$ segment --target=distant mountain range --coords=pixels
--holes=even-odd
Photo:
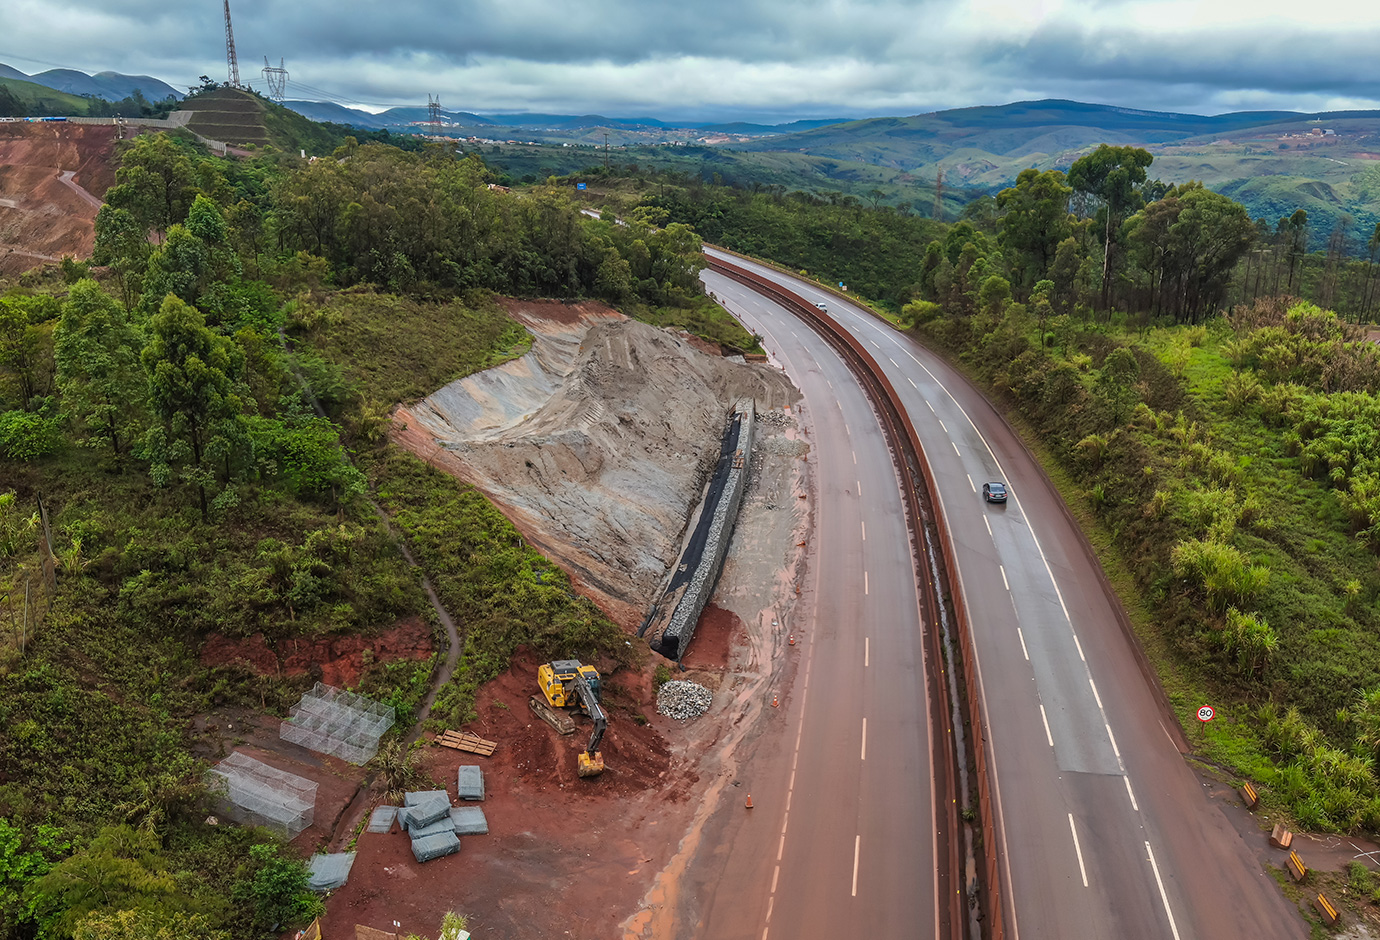
[[[92,76],[80,71],[68,69],[53,69],[33,75],[29,75],[7,65],[0,64],[0,78],[7,78],[30,82],[73,95],[98,97],[111,101],[116,101],[131,96],[137,88],[148,101],[159,101],[171,96],[180,100],[185,96],[171,86],[157,79],[143,75],[127,75],[106,70]]]
[[[802,120],[780,125],[767,125],[742,122],[732,123],[678,122],[646,117],[619,118],[600,115],[575,115],[528,113],[482,115],[470,112],[441,110],[441,120],[454,127],[469,129],[489,127],[531,130],[558,134],[603,129],[654,134],[659,131],[699,131],[712,134],[755,136],[796,132],[838,123],[841,119]],[[395,107],[379,113],[373,113],[328,102],[289,100],[284,105],[310,119],[345,124],[367,129],[402,128],[429,121],[428,108],[411,106]]]

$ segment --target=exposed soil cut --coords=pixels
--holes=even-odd
[[[475,934],[525,940],[553,938],[670,937],[686,862],[701,849],[703,821],[738,774],[733,749],[746,737],[760,734],[771,712],[769,688],[793,674],[785,630],[799,603],[808,512],[808,452],[792,409],[799,396],[781,372],[708,355],[674,334],[630,321],[599,305],[518,304],[510,309],[538,338],[529,357],[454,384],[397,415],[394,440],[486,492],[535,545],[570,571],[578,586],[626,626],[635,627],[673,560],[729,410],[744,395],[757,399],[760,421],[751,474],[723,574],[677,675],[715,690],[713,707],[700,718],[680,723],[655,713],[654,655],[644,670],[605,675],[610,726],[601,746],[606,772],[593,780],[577,778],[576,756],[589,740],[590,723],[578,718],[576,733],[563,737],[530,712],[538,660],[521,649],[506,672],[479,691],[476,719],[464,728],[498,743],[492,758],[431,746],[424,758],[433,781],[454,793],[457,766],[477,763],[485,770],[489,835],[463,837],[459,854],[418,865],[405,835],[361,833],[351,881],[328,900],[323,935],[351,937],[354,925],[432,933],[447,910],[465,913]],[[345,849],[379,796],[352,804],[336,829],[335,850]]]
[[[714,462],[726,419],[736,400],[750,396],[762,412],[792,404],[800,395],[779,370],[708,355],[677,334],[634,321],[602,305],[512,301],[508,312],[535,335],[532,350],[521,359],[457,381],[395,415],[394,440],[434,465],[475,485],[504,511],[529,541],[569,571],[577,586],[627,629],[639,624],[677,554],[690,511]]]
[[[0,275],[17,273],[68,255],[81,259],[90,256],[94,240],[94,222],[102,197],[115,180],[112,159],[117,138],[114,125],[27,123],[0,123]]]
[[[357,684],[367,664],[366,658],[374,662],[385,662],[402,659],[423,660],[433,654],[434,644],[430,629],[420,618],[414,617],[400,621],[388,630],[376,636],[351,636],[285,640],[272,647],[262,633],[242,639],[234,639],[213,633],[202,648],[201,663],[207,667],[241,664],[262,675],[294,676],[312,674],[325,684],[340,687],[351,687]]]

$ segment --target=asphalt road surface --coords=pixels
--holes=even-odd
[[[785,626],[797,632],[797,672],[747,764],[745,786],[707,825],[705,844],[714,847],[693,862],[687,873],[689,906],[677,935],[748,940],[862,937],[931,938],[937,934],[936,871],[925,665],[915,579],[897,480],[878,420],[851,374],[836,354],[777,305],[733,281],[705,271],[705,283],[752,329],[768,337],[768,344],[803,392],[817,500],[806,592],[813,595],[814,621]],[[755,808],[742,806],[749,791]]]
[[[958,581],[972,620],[994,780],[1001,862],[1006,879],[1007,935],[1013,938],[1302,938],[1308,927],[1228,819],[1181,754],[1182,737],[1140,660],[1095,562],[1038,465],[982,396],[937,357],[872,316],[805,281],[723,255],[828,307],[830,314],[863,342],[901,395],[926,449],[955,545]],[[830,421],[808,363],[825,359],[828,350],[800,325],[760,327],[752,315],[743,317],[802,388],[818,422],[815,443],[828,476],[820,494],[820,522],[848,512],[834,475],[854,440]],[[906,547],[903,532],[874,529],[871,516],[864,558],[899,557]],[[900,708],[907,699],[906,675],[867,675],[877,700]],[[737,313],[748,305],[735,282],[706,274],[705,283]],[[985,505],[979,490],[989,480],[1005,480],[1011,497],[1005,505]],[[877,867],[919,865],[899,844],[889,859],[878,845]],[[859,394],[853,381],[831,373],[829,389],[843,402]],[[794,937],[907,935],[815,930],[809,921]],[[838,832],[824,844],[792,845],[794,851],[837,853]],[[853,569],[842,557],[826,563],[834,577],[852,576]],[[820,530],[820,543],[829,547],[838,529]],[[836,806],[853,805],[852,794],[836,792]],[[891,781],[894,794],[910,786],[900,778]],[[871,488],[863,505],[883,494]],[[808,711],[804,733],[815,734]]]

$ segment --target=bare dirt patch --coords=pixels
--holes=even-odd
[[[376,636],[349,636],[286,640],[271,646],[262,633],[238,640],[215,633],[209,637],[201,651],[201,663],[209,667],[241,663],[261,675],[297,676],[310,674],[328,685],[346,688],[357,685],[368,662],[385,662],[402,659],[423,660],[433,654],[434,646],[430,628],[418,617],[403,620]]]
[[[114,126],[47,123],[0,123],[0,274],[18,273],[64,255],[89,257],[94,240],[94,222],[100,199],[115,180],[112,159],[116,142]]]

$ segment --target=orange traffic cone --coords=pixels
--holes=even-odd
[[[772,706],[774,707],[778,707],[778,697],[774,692]]]
[[[753,808],[753,803],[752,798],[750,793],[746,797],[745,808],[749,809]]]
[[[788,639],[789,645],[794,646],[795,644],[793,633],[788,635]]]

